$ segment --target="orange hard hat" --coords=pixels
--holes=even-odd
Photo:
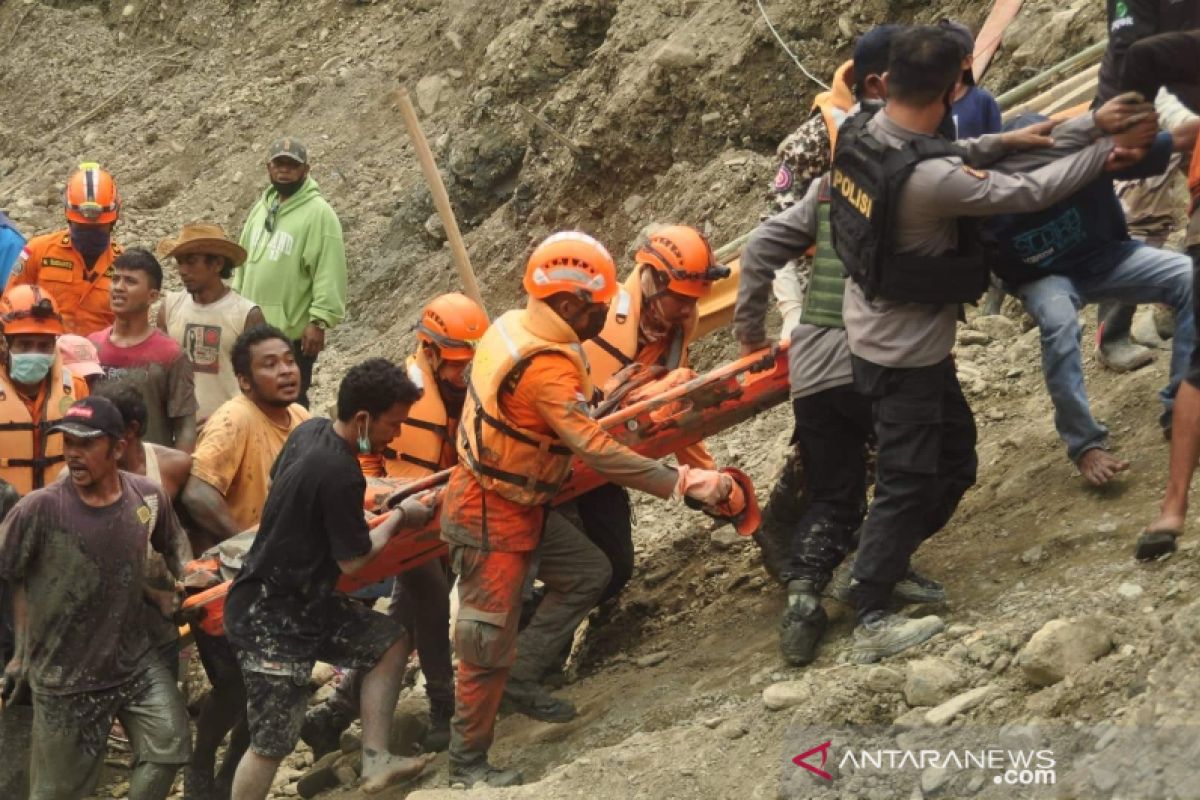
[[[38,286],[22,284],[12,288],[0,298],[0,323],[3,327],[3,333],[8,336],[26,334],[62,335],[64,331],[63,321],[53,297]]]
[[[527,264],[523,286],[532,297],[543,299],[561,292],[569,292],[590,303],[607,303],[618,291],[615,262],[606,248],[593,237],[578,231],[567,231],[553,234],[535,248]]]
[[[115,182],[111,174],[93,162],[80,163],[78,170],[71,175],[68,181],[64,198],[66,216],[69,221],[86,224],[104,224],[116,222],[119,216],[120,200]]]
[[[635,255],[636,264],[649,266],[666,278],[668,290],[687,297],[698,298],[705,296],[714,281],[730,276],[729,268],[718,263],[706,238],[695,228],[682,225],[673,225],[657,229],[645,237]]]
[[[468,361],[473,357],[476,344],[488,327],[489,322],[483,309],[472,299],[461,293],[448,293],[436,297],[425,306],[416,329],[418,341],[436,345],[441,358],[453,361]]]

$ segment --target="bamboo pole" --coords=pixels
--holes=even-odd
[[[1107,39],[1095,43],[1082,51],[1020,84],[996,98],[1002,110],[1010,108],[1043,90],[1047,85],[1055,83],[1065,75],[1069,75],[1098,61],[1103,55],[1107,46]]]
[[[447,236],[454,262],[465,292],[470,297],[488,313],[443,182],[407,90],[402,87],[395,94],[406,126],[413,143],[419,162]]]

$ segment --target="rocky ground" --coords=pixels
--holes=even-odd
[[[644,224],[678,220],[704,226],[718,245],[750,228],[765,209],[776,145],[804,115],[815,88],[776,46],[752,1],[632,0],[309,2],[225,0],[105,2],[0,2],[0,96],[9,112],[0,121],[0,204],[30,234],[59,224],[61,186],[74,162],[94,158],[116,172],[125,200],[120,241],[151,246],[189,219],[215,219],[235,233],[265,179],[262,161],[267,142],[284,131],[308,140],[315,177],[342,218],[351,262],[351,312],[318,365],[317,397],[325,403],[345,366],[368,355],[401,356],[411,347],[411,322],[425,299],[457,286],[448,252],[392,97],[401,84],[414,94],[493,312],[516,302],[519,271],[531,243],[557,228],[579,226],[598,235],[621,257]],[[920,551],[916,564],[949,587],[948,630],[916,651],[873,668],[848,663],[849,611],[831,599],[833,628],[817,663],[801,671],[783,666],[774,636],[784,597],[762,568],[756,547],[690,513],[652,501],[637,502],[638,573],[617,610],[581,637],[564,693],[580,706],[580,719],[559,727],[506,716],[500,721],[494,758],[523,770],[532,785],[480,797],[750,798],[1033,797],[1035,788],[994,785],[976,773],[924,769],[885,774],[846,770],[821,783],[790,759],[851,726],[902,734],[913,748],[932,734],[1054,744],[1058,783],[1044,797],[1200,797],[1194,726],[1200,698],[1200,572],[1193,538],[1171,559],[1146,566],[1131,559],[1132,537],[1154,511],[1165,477],[1166,447],[1155,423],[1168,353],[1143,372],[1117,377],[1086,363],[1093,404],[1132,470],[1107,491],[1089,490],[1064,457],[1040,378],[1037,337],[1011,316],[974,319],[960,334],[959,368],[980,424],[980,480],[947,530]],[[857,33],[880,21],[955,17],[978,26],[989,4],[964,0],[764,3],[784,38],[816,75],[830,75]],[[1027,0],[985,84],[997,92],[1082,48],[1104,33],[1102,2]],[[766,492],[786,453],[790,412],[782,406],[714,439],[717,460],[746,468]],[[290,762],[276,795],[297,795],[312,755],[301,751]],[[701,366],[717,364],[734,353],[728,335],[718,332],[702,345]],[[412,798],[443,798],[444,757],[416,785]],[[128,776],[115,766],[100,796],[124,797]],[[402,745],[417,737],[421,719],[408,713]],[[422,709],[418,688],[401,702],[406,713]],[[352,757],[340,764],[340,779],[353,784]],[[358,796],[353,786],[331,789],[326,798]]]

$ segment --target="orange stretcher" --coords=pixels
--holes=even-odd
[[[612,436],[646,457],[661,458],[731,427],[786,400],[789,390],[786,341],[708,372],[653,397],[619,409],[601,419],[601,424]],[[384,549],[357,574],[342,576],[337,585],[339,591],[352,592],[397,575],[447,553],[436,518],[424,528],[403,531],[392,538]],[[385,511],[404,498],[422,492],[432,492],[434,502],[440,502],[449,469],[414,482],[402,483],[394,479],[369,478],[363,506],[369,512]],[[204,608],[199,626],[210,635],[223,634],[223,604],[230,584],[227,580],[185,599],[184,609]],[[572,470],[552,505],[563,504],[607,481],[577,458]],[[189,569],[219,571],[219,566],[210,559],[191,562]],[[381,523],[387,516],[381,514],[368,520],[372,527]]]

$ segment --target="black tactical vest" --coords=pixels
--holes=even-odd
[[[840,129],[831,171],[832,197],[830,216],[833,246],[851,278],[857,283],[868,300],[881,299],[890,301],[938,304],[975,302],[987,287],[987,271],[974,220],[959,218],[959,250],[935,257],[895,253],[894,245],[899,193],[917,165],[923,160],[948,156],[964,157],[965,150],[941,138],[919,137],[898,148],[885,145],[868,132],[867,124],[875,112],[867,110],[846,121]]]

